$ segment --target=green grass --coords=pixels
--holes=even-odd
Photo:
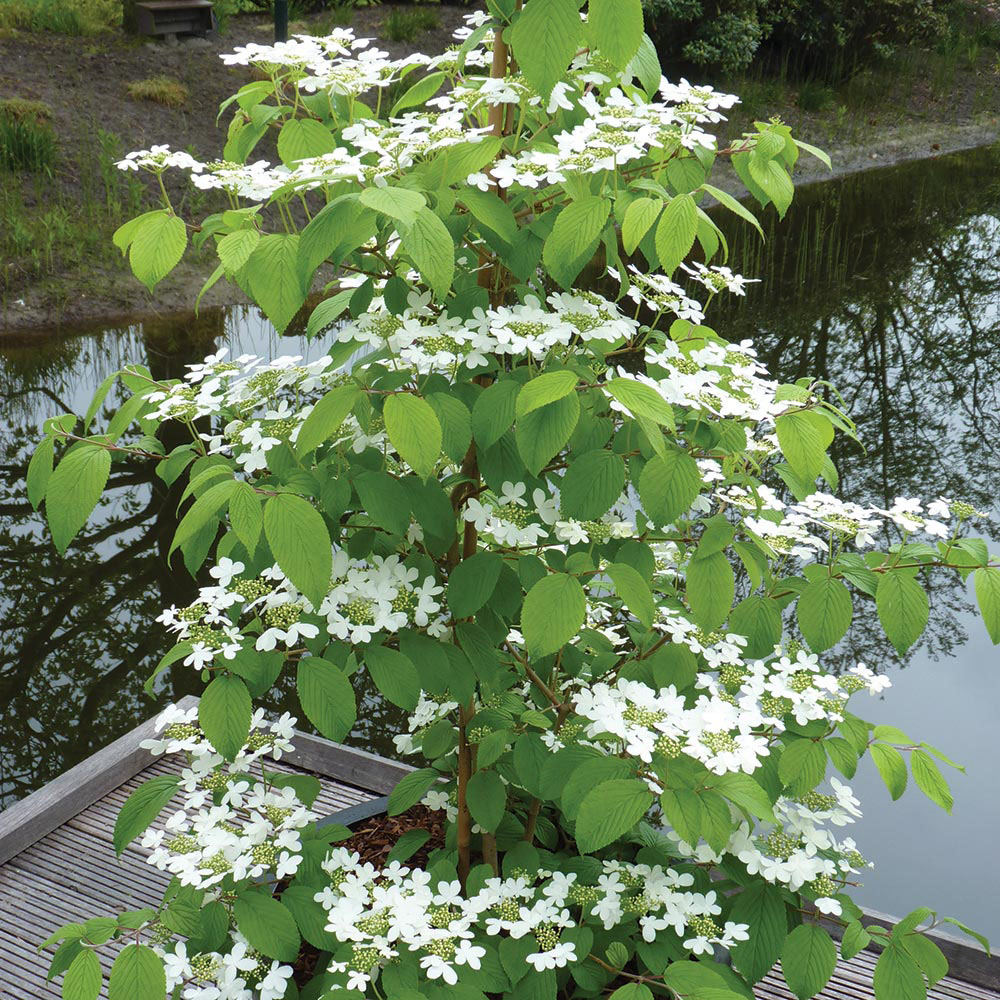
[[[180,107],[187,103],[189,96],[189,90],[183,83],[165,75],[158,75],[153,77],[127,84],[127,92],[129,97],[134,100],[142,100],[157,103],[170,107]]]
[[[0,31],[6,32],[51,33],[80,36],[95,34],[118,27],[121,23],[121,3],[116,0],[0,0]]]
[[[15,172],[25,172],[51,176],[56,163],[57,151],[55,134],[45,117],[33,112],[24,112],[24,104],[16,104],[16,112],[7,107],[0,107],[0,170]]]
[[[53,185],[50,178],[39,175],[0,173],[0,296],[5,300],[35,282],[88,263],[120,267],[121,256],[111,242],[111,233],[123,222],[142,212],[145,193],[144,185],[135,176],[118,170],[113,164],[123,156],[123,144],[117,136],[92,126],[86,133],[87,138],[80,152],[76,182],[71,188]]]
[[[408,10],[400,8],[394,8],[389,14],[382,26],[382,32],[388,40],[396,42],[411,42],[423,31],[432,30],[440,26],[440,19],[436,11],[426,10]]]

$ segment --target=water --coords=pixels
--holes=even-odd
[[[822,372],[842,391],[868,451],[840,442],[834,451],[846,496],[887,505],[896,494],[957,497],[993,510],[1000,486],[994,443],[1000,435],[1000,152],[986,150],[860,176],[803,190],[783,224],[766,213],[768,240],[763,249],[748,227],[729,227],[734,270],[769,276],[743,300],[731,300],[714,311],[714,325],[732,339],[753,336],[770,368],[786,380]],[[294,336],[279,339],[254,310],[238,309],[181,322],[153,320],[111,329],[0,343],[0,799],[21,798],[149,715],[162,702],[198,688],[182,671],[171,671],[155,703],[142,693],[142,683],[169,644],[153,619],[165,604],[186,603],[194,582],[164,568],[178,498],[142,465],[114,467],[114,484],[82,540],[64,560],[55,554],[41,519],[25,501],[22,476],[43,419],[58,412],[82,412],[103,376],[130,361],[146,362],[157,377],[177,376],[186,364],[227,344],[233,353],[317,355],[323,349]],[[927,903],[1000,939],[1000,884],[995,855],[1000,803],[994,718],[1000,699],[1000,658],[974,615],[965,587],[948,584],[934,587],[930,628],[904,664],[882,638],[871,606],[858,609],[851,641],[833,652],[845,664],[860,658],[892,676],[894,687],[865,713],[940,747],[969,770],[951,780],[957,803],[950,818],[912,787],[893,805],[868,760],[853,782],[868,811],[854,832],[863,850],[879,861],[857,898],[867,906],[898,914]],[[378,752],[391,752],[387,709],[370,691],[361,691],[360,721],[350,741]],[[294,695],[279,689],[272,704],[294,709]]]

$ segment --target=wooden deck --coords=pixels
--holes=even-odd
[[[60,985],[44,980],[52,952],[39,955],[36,948],[57,925],[157,904],[168,877],[145,862],[146,851],[133,842],[117,860],[110,837],[117,811],[129,793],[146,778],[176,770],[179,758],[152,758],[138,744],[154,732],[151,720],[0,814],[0,1000],[59,1000]],[[326,815],[388,793],[409,767],[299,733],[295,751],[271,769],[316,774],[323,788],[314,808]],[[988,959],[979,948],[945,938],[939,940],[959,978],[947,978],[928,993],[929,1000],[1000,1000],[1000,961]],[[849,962],[842,963],[821,996],[823,1000],[860,1000],[874,996],[871,983],[876,954],[864,951]],[[759,1000],[795,1000],[776,968],[755,989]]]

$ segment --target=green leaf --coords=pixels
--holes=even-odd
[[[700,491],[701,478],[696,461],[684,451],[669,449],[664,456],[656,455],[646,463],[639,477],[638,488],[644,511],[658,525],[663,526],[672,523],[689,509]]]
[[[298,588],[315,607],[319,607],[329,588],[332,569],[332,552],[329,534],[322,517],[307,501],[291,494],[278,494],[267,501],[264,508],[264,530],[269,545],[278,565],[294,586]]]
[[[991,640],[995,645],[1000,643],[1000,569],[989,567],[982,567],[974,571],[973,576],[977,600],[984,623]]]
[[[295,445],[297,454],[302,457],[333,436],[339,429],[357,401],[362,394],[362,390],[354,384],[344,384],[331,389],[318,401],[304,421],[297,436]]]
[[[569,440],[578,422],[581,408],[578,394],[572,393],[531,411],[518,421],[516,429],[516,440],[518,451],[530,474],[537,476],[547,463],[558,453]]]
[[[890,943],[882,952],[876,964],[873,980],[877,1000],[926,1000],[926,985],[919,966],[900,944]]]
[[[611,563],[606,568],[606,572],[614,585],[615,591],[635,617],[647,627],[651,627],[655,611],[655,605],[652,593],[648,585],[641,575],[632,567],[623,563]]]
[[[850,593],[843,583],[831,577],[823,577],[809,583],[799,596],[797,607],[798,622],[802,634],[813,651],[822,652],[834,646],[846,633],[851,623],[853,608]]]
[[[932,987],[948,974],[949,966],[948,960],[938,946],[931,938],[919,933],[908,933],[902,937],[901,943],[909,955],[917,964],[926,976]]]
[[[786,908],[780,890],[771,885],[752,881],[736,898],[728,920],[749,925],[749,939],[735,944],[731,949],[733,966],[752,983],[756,983],[766,975],[779,959],[787,932]]]
[[[947,812],[951,813],[954,800],[948,785],[936,763],[930,755],[923,750],[913,750],[910,755],[910,767],[916,784],[927,797],[937,804]]]
[[[424,399],[410,393],[394,393],[386,399],[384,410],[385,427],[390,441],[400,455],[418,475],[426,479],[433,471],[441,455],[442,443],[442,429],[434,410]]]
[[[576,821],[576,839],[579,850],[584,853],[591,853],[607,846],[633,828],[646,813],[655,798],[643,780],[630,778],[606,781],[591,789],[581,802]]]
[[[138,944],[127,944],[119,954],[115,960],[111,970],[108,986],[108,1000],[150,1000],[164,997],[166,993],[166,978],[162,960],[150,947]]]
[[[798,409],[779,416],[775,422],[779,445],[782,452],[796,476],[809,483],[813,483],[822,470],[827,448],[833,439],[833,426],[827,418],[813,410]]]
[[[344,739],[353,727],[356,720],[356,699],[354,690],[346,674],[337,666],[324,659],[316,657],[308,657],[300,660],[297,669],[297,690],[301,706],[307,717],[324,737],[338,742]]]
[[[641,0],[590,0],[588,11],[588,22],[591,38],[603,55],[618,69],[624,69],[637,52],[643,37],[643,10]]]
[[[516,411],[516,400],[521,388],[519,383],[511,379],[505,379],[494,383],[483,391],[477,398],[471,413],[471,426],[473,435],[480,448],[487,449],[500,440],[514,422]]]
[[[929,615],[929,601],[926,593],[916,579],[904,572],[889,570],[881,575],[875,595],[878,615],[887,636],[901,657],[917,641],[926,626]]]
[[[379,690],[390,702],[411,712],[416,706],[421,687],[417,669],[407,657],[397,651],[383,647],[369,645],[364,654],[365,664]]]
[[[469,618],[484,606],[494,591],[504,562],[499,554],[490,552],[479,552],[459,563],[451,572],[447,587],[447,603],[454,619]]]
[[[132,792],[121,807],[115,822],[113,837],[113,843],[116,855],[120,856],[128,844],[147,829],[174,795],[180,782],[179,775],[164,775],[147,780]]]
[[[129,248],[129,260],[134,275],[152,292],[160,281],[170,273],[180,260],[187,246],[187,232],[184,221],[165,211],[145,217],[134,233]]]
[[[333,135],[323,124],[313,118],[288,118],[282,126],[278,135],[277,146],[278,154],[285,166],[291,167],[301,160],[320,156],[333,152],[336,145]]]
[[[362,508],[376,524],[388,531],[401,535],[405,533],[410,522],[411,506],[406,489],[399,480],[388,474],[380,472],[370,472],[359,475],[354,484],[359,496]]]
[[[252,713],[252,704],[250,695],[243,680],[236,676],[228,674],[218,674],[207,687],[199,702],[199,722],[207,737],[217,751],[232,762],[244,746],[248,737]]]
[[[771,801],[763,787],[751,776],[738,772],[712,777],[712,787],[738,806],[757,818],[775,822]]]
[[[575,637],[584,622],[586,613],[586,600],[582,587],[576,578],[562,573],[556,573],[547,576],[536,582],[525,597],[521,617],[521,625],[529,654],[538,658],[556,652]]]
[[[625,485],[626,473],[624,461],[620,456],[607,449],[600,449],[585,453],[571,462],[560,484],[560,500],[562,511],[566,516],[582,520],[596,520],[606,513],[619,498]]]
[[[520,14],[511,32],[511,41],[516,59],[526,79],[543,98],[548,98],[555,84],[562,79],[567,67],[578,49],[583,30],[578,10],[579,6],[574,0],[532,0]]]
[[[686,788],[668,788],[660,795],[660,802],[667,820],[684,841],[693,847],[697,845],[701,839],[705,819],[701,796],[693,790]]]
[[[691,194],[679,194],[667,203],[657,226],[655,236],[655,245],[661,268],[666,275],[671,275],[691,250],[697,233],[698,223],[697,206]]]
[[[423,829],[410,829],[401,835],[386,857],[387,862],[391,863],[397,861],[401,863],[405,861],[418,851],[430,838],[430,833]]]
[[[299,265],[299,236],[295,234],[276,234],[263,236],[247,262],[246,269],[247,280],[255,301],[264,312],[279,334],[283,332],[305,301],[308,289],[301,275]]]
[[[481,770],[473,774],[468,783],[467,798],[469,809],[473,819],[487,832],[496,832],[505,814],[507,797],[505,784],[496,772],[488,770]]]
[[[624,249],[629,256],[634,253],[639,244],[656,221],[663,207],[663,202],[659,199],[641,197],[636,199],[628,205],[622,225],[622,236]]]
[[[841,942],[841,955],[845,960],[849,960],[867,947],[871,940],[871,936],[858,919],[849,923],[845,929]]]
[[[455,246],[448,229],[437,215],[424,206],[410,223],[401,223],[401,239],[403,247],[424,279],[439,299],[443,300],[450,290],[454,274]]]
[[[394,118],[403,110],[425,104],[427,100],[434,96],[445,79],[445,72],[438,71],[424,76],[402,94],[392,107],[389,117]]]
[[[901,754],[895,747],[882,743],[873,743],[870,748],[871,755],[893,800],[899,799],[906,789],[908,777],[905,762]]]
[[[543,249],[543,261],[550,274],[563,288],[569,288],[593,253],[611,210],[611,200],[599,196],[587,195],[572,202],[559,213],[551,232],[545,241]]]
[[[653,1000],[653,992],[642,983],[632,982],[619,987],[610,995],[609,1000]],[[613,942],[613,946],[619,946],[625,953],[625,959],[628,959],[628,950],[619,942]],[[622,960],[621,965],[614,965],[618,969],[626,963]],[[612,954],[612,950],[609,946],[609,958]]]
[[[729,622],[729,631],[746,637],[748,641],[743,654],[749,658],[765,657],[771,654],[775,645],[781,640],[782,624],[778,602],[771,598],[756,594],[752,594],[736,605],[731,614]]]
[[[750,176],[757,185],[774,204],[778,211],[779,217],[783,218],[794,196],[794,187],[787,171],[777,158],[768,159],[763,162],[752,152],[747,162]]]
[[[227,274],[234,274],[239,271],[245,266],[260,240],[260,233],[255,229],[240,229],[228,234],[219,241],[216,248],[221,264]]]
[[[408,225],[414,222],[420,212],[426,208],[426,199],[419,192],[397,187],[388,186],[384,187],[367,187],[360,193],[359,200],[363,205]]]
[[[69,544],[86,522],[94,509],[107,483],[111,462],[110,452],[101,447],[84,443],[73,446],[58,464],[49,479],[46,491],[46,514],[55,547],[63,555]]]
[[[459,199],[468,209],[475,219],[509,243],[513,241],[517,233],[517,222],[509,205],[493,191],[484,192],[470,185],[461,192]]]
[[[837,958],[836,948],[829,934],[818,925],[805,923],[795,928],[788,937],[781,952],[782,973],[789,987],[799,1000],[808,1000],[820,992],[829,980],[836,966]]]
[[[620,377],[611,380],[602,387],[628,410],[634,416],[647,418],[673,431],[675,430],[675,418],[672,406],[651,386],[633,379]]]
[[[402,814],[421,801],[428,789],[440,779],[441,775],[432,768],[424,768],[411,772],[403,777],[395,786],[390,794],[387,808],[388,816],[396,816]]]
[[[250,554],[254,554],[263,526],[263,515],[260,497],[248,483],[241,482],[236,485],[229,499],[228,513],[231,526],[237,537]]]
[[[212,521],[218,521],[220,513],[226,506],[239,485],[235,479],[228,478],[212,486],[199,496],[187,511],[175,531],[169,551],[171,553],[179,547],[183,547],[198,536]],[[224,474],[229,475],[230,471],[227,467]]]
[[[815,787],[822,781],[826,771],[827,757],[821,743],[808,739],[798,739],[784,746],[778,765],[778,775],[785,786],[791,791],[792,795],[804,795]]]
[[[253,948],[267,956],[283,962],[293,962],[297,958],[300,945],[300,935],[293,916],[285,906],[266,892],[247,890],[239,894],[233,904],[233,913],[239,930]]]
[[[65,975],[62,988],[62,1000],[96,1000],[100,992],[103,977],[99,959],[93,950],[85,949],[74,958]]]
[[[736,199],[726,192],[704,182],[701,187],[730,211],[751,224],[764,240],[764,232],[756,216]]]
[[[580,377],[574,372],[565,370],[544,373],[530,380],[522,386],[515,400],[515,417],[519,420],[529,413],[545,405],[559,400],[573,392]]]
[[[715,629],[724,622],[730,611],[735,591],[735,576],[725,553],[716,552],[706,557],[693,559],[689,564],[686,576],[686,598],[696,621],[705,629]]]
[[[442,428],[442,446],[446,454],[455,462],[460,462],[467,452],[472,439],[471,416],[469,409],[462,401],[442,392],[427,395],[427,401],[434,411]]]
[[[53,469],[54,439],[46,436],[39,444],[33,453],[26,472],[26,488],[29,501],[36,511],[44,498]]]

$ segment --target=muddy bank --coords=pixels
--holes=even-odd
[[[95,133],[105,136],[104,147],[123,153],[164,141],[206,160],[217,156],[224,141],[225,122],[215,126],[218,105],[250,77],[245,67],[225,67],[218,55],[248,41],[267,41],[272,27],[266,17],[239,17],[222,36],[188,45],[164,46],[113,35],[85,39],[35,35],[0,39],[0,98],[19,97],[48,103],[62,152],[53,177],[44,184],[23,178],[20,195],[25,218],[37,217],[54,198],[71,208],[81,192]],[[800,137],[828,151],[834,164],[832,174],[816,159],[803,154],[795,173],[796,184],[985,145],[1000,140],[1000,78],[986,53],[941,84],[915,74],[908,82],[894,81],[884,100],[847,109],[837,93],[823,110],[803,112],[793,85],[751,94],[723,135],[740,134],[757,117],[782,116]],[[90,253],[75,257],[55,251],[48,266],[34,271],[8,259],[0,288],[0,343],[23,342],[26,336],[74,330],[98,324],[117,325],[139,316],[188,314],[204,281],[215,267],[214,254],[190,255],[151,295],[134,279],[109,240],[114,227],[109,216]],[[391,5],[356,10],[352,27],[395,55],[414,50],[440,52],[469,8],[447,4],[433,7],[440,23],[409,42],[386,42],[383,30]],[[186,85],[189,97],[180,108],[127,98],[128,83],[163,73]],[[202,298],[203,310],[245,301],[238,290],[219,282]],[[210,209],[203,194],[178,188],[174,193],[194,215]],[[737,178],[723,165],[715,182],[735,192],[743,190]],[[293,30],[323,30],[321,16],[293,26]],[[155,205],[151,191],[143,208]],[[743,93],[738,83],[730,85],[736,93]]]

